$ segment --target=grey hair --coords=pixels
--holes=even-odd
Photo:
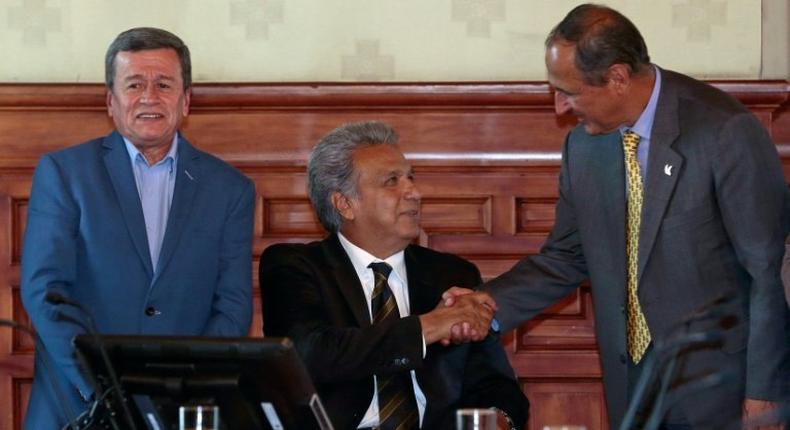
[[[140,27],[127,30],[119,34],[109,46],[105,55],[105,83],[108,89],[112,90],[115,76],[115,60],[119,52],[133,52],[158,49],[172,49],[177,53],[180,62],[183,85],[183,89],[187,90],[192,84],[190,51],[184,42],[174,34],[162,29],[147,27]]]
[[[315,211],[321,223],[326,230],[333,233],[339,232],[343,219],[331,201],[333,193],[338,192],[346,196],[357,197],[357,188],[355,171],[353,161],[353,154],[355,150],[373,145],[396,145],[399,137],[392,127],[382,122],[371,121],[345,124],[333,130],[319,141],[312,151],[307,167],[308,181],[308,193]]]

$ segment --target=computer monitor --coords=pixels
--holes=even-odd
[[[133,420],[140,429],[164,430],[178,427],[178,408],[182,406],[211,404],[219,407],[222,429],[332,429],[331,425],[309,376],[291,341],[286,338],[225,338],[146,336],[102,336],[101,341],[126,397]],[[103,393],[113,386],[95,336],[81,335],[74,339],[78,357],[93,378],[97,393]],[[120,415],[122,411],[117,404],[114,411]]]

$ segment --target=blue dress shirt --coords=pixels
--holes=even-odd
[[[141,152],[125,137],[123,138],[129,155],[135,180],[143,211],[152,266],[155,274],[157,269],[158,260],[164,237],[173,196],[176,175],[178,134],[176,134],[169,150],[165,157],[154,165],[150,165]]]
[[[661,87],[661,73],[658,67],[653,66],[656,78],[650,98],[645,108],[638,119],[632,127],[620,127],[621,134],[626,131],[630,130],[638,134],[640,137],[639,145],[637,149],[637,159],[640,165],[640,171],[643,181],[647,174],[649,149],[651,140],[651,134]]]

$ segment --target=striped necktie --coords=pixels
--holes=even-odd
[[[638,259],[639,235],[643,197],[643,188],[640,167],[636,154],[640,139],[639,135],[630,130],[623,133],[622,138],[627,176],[626,256],[627,260],[627,342],[629,355],[634,363],[639,363],[651,340],[649,329],[638,299]]]
[[[377,375],[377,383],[379,411],[379,430],[410,430],[418,428],[418,413],[410,371],[402,371],[385,375]],[[375,280],[371,303],[371,308],[373,319],[372,324],[376,324],[387,320],[400,318],[396,301],[388,284],[388,278],[393,268],[386,263],[372,263],[368,266],[374,273]]]

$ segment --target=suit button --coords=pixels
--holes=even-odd
[[[148,316],[153,316],[158,313],[157,312],[156,309],[152,306],[150,306],[145,309],[145,314]]]
[[[627,358],[625,354],[620,354],[620,361],[622,364],[626,364],[627,360]]]

